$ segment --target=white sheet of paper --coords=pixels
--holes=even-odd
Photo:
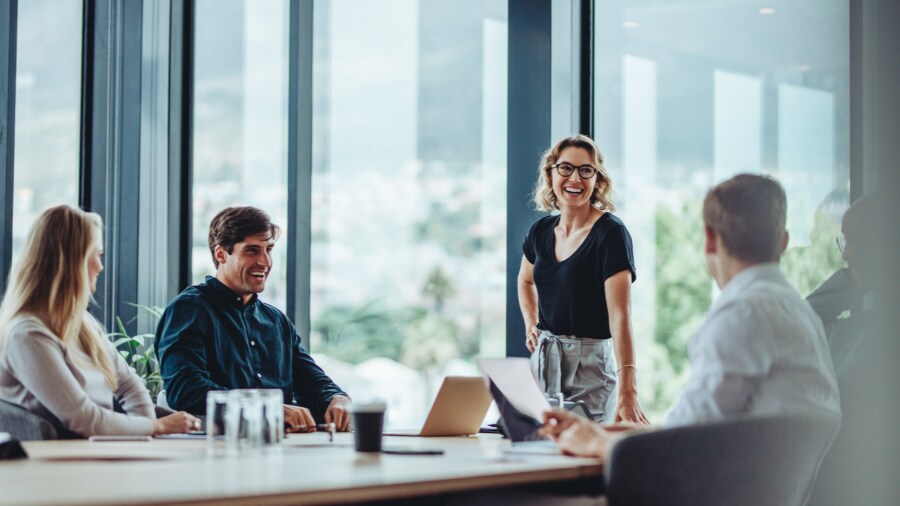
[[[478,360],[478,364],[484,374],[489,377],[513,406],[522,413],[530,416],[539,421],[543,421],[543,413],[552,408],[534,378],[530,369],[529,360],[524,358],[486,358]]]

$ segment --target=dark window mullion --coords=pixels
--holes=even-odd
[[[79,175],[79,186],[78,203],[84,210],[92,210],[92,162],[93,152],[92,145],[94,70],[95,12],[96,8],[95,0],[83,0],[82,31],[82,54],[81,77],[80,144]]]
[[[95,294],[97,306],[91,308],[107,328],[115,328],[115,317],[121,317],[129,332],[135,332],[135,307],[127,303],[137,302],[138,294],[139,212],[141,84],[142,32],[142,3],[134,2],[85,0],[83,10],[82,85],[80,188],[79,203],[85,209],[98,213],[103,217],[106,264]]]
[[[540,215],[530,207],[529,195],[533,187],[537,164],[541,153],[548,148],[551,138],[551,19],[552,4],[550,0],[509,0],[508,5],[509,32],[508,47],[508,103],[507,166],[511,168],[508,172],[507,187],[507,224],[506,247],[507,252],[506,321],[506,355],[511,356],[529,356],[524,343],[525,329],[518,302],[517,279],[522,256],[522,242],[530,226]]]
[[[578,49],[580,70],[579,75],[579,102],[578,106],[579,116],[579,133],[593,137],[594,133],[594,46],[595,42],[594,35],[594,16],[595,0],[581,0],[579,24],[579,45]]]
[[[191,283],[191,222],[192,174],[193,76],[195,13],[195,0],[171,3],[170,24],[169,153],[169,188],[168,197],[170,234],[168,242],[176,253],[173,263],[169,263],[168,283],[171,297]]]
[[[18,4],[17,0],[0,1],[0,40],[0,96],[5,98],[0,104],[0,202],[0,274],[0,295],[4,292],[10,267],[12,251],[12,226],[13,218],[15,103]]]
[[[289,19],[288,128],[288,165],[287,169],[288,213],[288,224],[287,291],[286,306],[288,316],[292,319],[305,345],[309,346],[310,318],[310,298],[311,240],[312,131],[313,63],[313,0],[291,0]]]

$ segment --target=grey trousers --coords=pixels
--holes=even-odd
[[[540,333],[537,347],[530,357],[531,369],[543,391],[549,396],[554,396],[560,391],[566,400],[585,402],[595,421],[612,422],[614,417],[617,381],[611,339],[578,338],[573,336],[557,336],[545,330]]]

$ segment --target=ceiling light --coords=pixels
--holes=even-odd
[[[631,21],[625,21],[622,23],[622,27],[628,29],[635,28],[639,26],[637,22]]]
[[[763,7],[765,8],[760,8],[758,12],[762,15],[771,15],[775,13],[775,9],[770,7]]]

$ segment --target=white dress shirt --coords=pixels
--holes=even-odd
[[[822,323],[811,307],[787,281],[776,263],[754,265],[742,271],[728,283],[689,343],[688,351],[692,369],[687,385],[669,416],[666,425],[683,425],[717,420],[730,415],[769,415],[790,413],[840,415],[838,387]]]

